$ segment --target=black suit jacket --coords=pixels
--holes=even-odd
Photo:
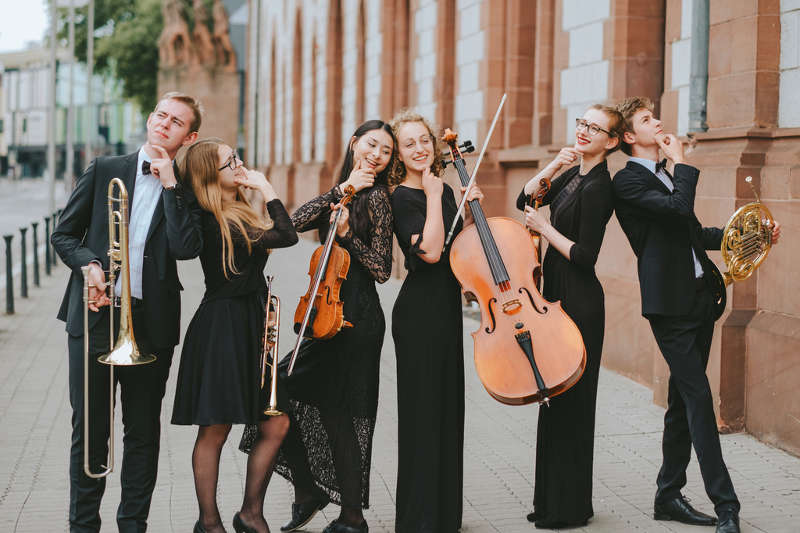
[[[83,336],[83,277],[80,269],[95,260],[102,262],[104,270],[108,270],[109,260],[107,252],[109,247],[107,192],[109,182],[115,177],[122,178],[129,195],[129,213],[133,207],[138,151],[124,156],[102,157],[95,160],[78,180],[54,231],[51,241],[60,257],[72,272],[58,315],[59,319],[66,321],[66,330],[72,336]],[[182,287],[178,278],[176,260],[196,258],[202,249],[202,235],[200,225],[200,209],[190,187],[186,185],[173,190],[163,190],[151,220],[144,250],[142,280],[142,297],[146,319],[147,339],[153,348],[170,348],[178,344],[180,321],[180,291]],[[108,309],[103,309],[99,312],[89,312],[89,324],[90,330]]]
[[[723,232],[720,228],[702,227],[694,212],[695,192],[700,170],[685,164],[675,165],[672,192],[647,168],[630,160],[626,167],[616,173],[613,181],[616,215],[637,257],[643,316],[656,315],[679,316],[687,314],[694,304],[696,290],[695,269],[691,253],[692,247],[703,268],[707,282],[717,298],[723,298],[721,304],[724,309],[724,284],[719,295],[721,275],[704,250],[719,249]]]

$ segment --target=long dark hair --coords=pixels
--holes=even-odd
[[[348,142],[346,154],[342,164],[339,178],[337,183],[342,183],[348,179],[354,165],[354,154],[352,146],[367,132],[380,129],[387,133],[392,140],[393,144],[391,157],[385,169],[377,174],[372,188],[360,191],[353,199],[349,206],[350,215],[349,222],[353,232],[365,243],[371,242],[368,209],[368,198],[372,190],[383,187],[388,195],[388,179],[397,155],[397,141],[390,125],[386,122],[377,119],[366,121],[357,128]]]

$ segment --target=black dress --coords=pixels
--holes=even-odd
[[[287,410],[291,420],[290,429],[282,445],[275,470],[295,485],[308,490],[323,490],[333,502],[348,508],[369,507],[369,484],[372,442],[377,412],[380,356],[385,330],[385,321],[375,284],[385,282],[391,274],[392,214],[388,191],[384,186],[376,186],[358,193],[367,196],[365,203],[370,229],[365,235],[356,235],[352,230],[343,238],[337,237],[337,241],[350,253],[351,261],[347,277],[341,286],[344,319],[352,324],[327,340],[303,340],[291,378],[286,375],[290,353],[279,365],[279,387],[289,396]],[[329,229],[330,205],[342,199],[337,187],[301,206],[291,217],[297,231],[320,230],[320,240],[324,241]],[[246,451],[251,446],[255,433],[252,427],[247,429],[240,447]]]
[[[265,404],[265,396],[261,391],[261,341],[264,328],[266,284],[263,272],[270,249],[291,246],[297,242],[298,238],[288,214],[280,201],[276,199],[266,205],[274,224],[252,246],[252,253],[248,253],[246,243],[235,226],[231,226],[234,248],[233,253],[237,274],[230,274],[230,280],[225,277],[222,267],[222,240],[220,228],[213,214],[203,210],[202,220],[203,246],[200,256],[206,287],[204,296],[188,327],[183,345],[171,423],[185,425],[200,425],[254,423],[258,421]]]
[[[461,528],[462,510],[464,418],[464,376],[463,329],[460,287],[450,268],[448,247],[436,264],[425,263],[418,255],[426,216],[426,196],[423,190],[409,188],[401,185],[393,192],[392,205],[395,218],[395,232],[404,255],[408,272],[393,309],[392,328],[397,360],[398,420],[398,473],[396,499],[396,531],[414,533],[449,533]],[[445,230],[449,230],[457,210],[453,190],[445,183],[442,198],[442,212]],[[419,233],[419,239],[412,244],[410,237]],[[460,220],[456,231],[462,229]]]
[[[565,311],[577,325],[582,335],[587,355],[586,368],[580,380],[568,391],[551,399],[549,407],[539,409],[535,474],[534,509],[537,524],[583,525],[593,515],[592,498],[593,454],[596,398],[604,332],[604,292],[594,270],[607,224],[613,212],[613,196],[610,176],[605,161],[592,168],[586,176],[580,177],[578,166],[569,169],[553,181],[551,189],[542,202],[551,207],[551,222],[555,229],[575,243],[571,248],[569,261],[552,246],[548,246],[543,265],[543,296],[549,301],[560,300]],[[517,207],[522,210],[528,199],[523,190],[517,201]]]

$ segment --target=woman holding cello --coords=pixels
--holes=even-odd
[[[394,227],[408,272],[393,309],[392,328],[397,360],[398,424],[398,470],[395,529],[399,533],[454,533],[461,527],[462,509],[464,414],[464,365],[461,298],[459,284],[449,266],[449,247],[443,251],[445,235],[456,215],[457,205],[453,191],[439,176],[443,168],[440,144],[428,122],[422,116],[405,110],[394,117],[392,126],[398,141],[398,162],[392,174]],[[472,187],[468,199],[481,199],[482,195],[478,187]]]
[[[260,341],[265,321],[265,294],[267,286],[263,271],[271,249],[294,245],[299,241],[287,212],[263,173],[246,169],[232,148],[215,139],[205,139],[188,146],[183,163],[182,174],[190,178],[203,215],[200,221],[203,237],[203,248],[200,254],[206,289],[203,299],[188,327],[182,350],[172,417],[172,424],[199,425],[192,457],[192,464],[200,515],[193,531],[199,533],[224,531],[216,499],[217,484],[221,451],[233,424],[257,424],[259,436],[248,459],[244,500],[240,511],[234,516],[233,525],[237,532],[269,532],[263,513],[265,493],[280,445],[288,429],[289,421],[287,416],[266,417],[262,414],[266,400],[261,392],[259,366]],[[259,192],[270,216],[266,221],[259,209],[254,209],[242,194],[243,187]]]
[[[539,410],[535,475],[534,510],[526,518],[538,528],[559,528],[584,526],[593,515],[591,497],[596,396],[604,330],[604,294],[594,270],[606,227],[613,211],[613,198],[611,180],[606,161],[608,155],[618,149],[623,131],[623,118],[614,108],[593,104],[576,123],[576,141],[573,147],[563,148],[552,162],[526,184],[517,201],[517,207],[525,212],[527,226],[548,240],[549,245],[543,264],[543,297],[549,301],[561,301],[562,307],[579,328],[586,350],[586,366],[582,377],[574,386],[551,400],[549,406]],[[550,221],[530,206],[538,195],[542,205],[550,205]],[[570,167],[552,181],[550,189],[541,197],[550,180],[564,167]]]
[[[377,411],[380,355],[385,329],[385,323],[375,284],[385,282],[391,274],[392,254],[392,217],[387,180],[396,149],[393,133],[388,124],[379,120],[370,120],[358,127],[349,140],[337,186],[299,207],[291,216],[297,231],[319,230],[320,240],[324,242],[329,231],[336,231],[336,241],[350,254],[349,270],[340,287],[344,319],[348,324],[328,340],[303,340],[292,375],[284,373],[279,385],[289,397],[290,430],[281,449],[276,471],[294,484],[295,494],[291,520],[280,530],[293,531],[301,528],[331,500],[341,505],[340,516],[325,528],[325,533],[355,533],[369,531],[361,509],[369,507],[369,481],[372,443]],[[356,192],[348,208],[340,203],[350,186]],[[338,209],[343,211],[336,228],[329,227]]]

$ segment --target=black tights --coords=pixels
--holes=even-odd
[[[259,422],[259,435],[248,457],[244,497],[239,516],[246,524],[261,533],[270,531],[263,515],[263,506],[267,487],[273,471],[278,450],[289,428],[289,420],[287,416],[277,416]],[[221,451],[232,426],[229,423],[199,427],[192,458],[196,491],[200,512],[200,520],[204,528],[210,533],[224,532],[216,498]]]

